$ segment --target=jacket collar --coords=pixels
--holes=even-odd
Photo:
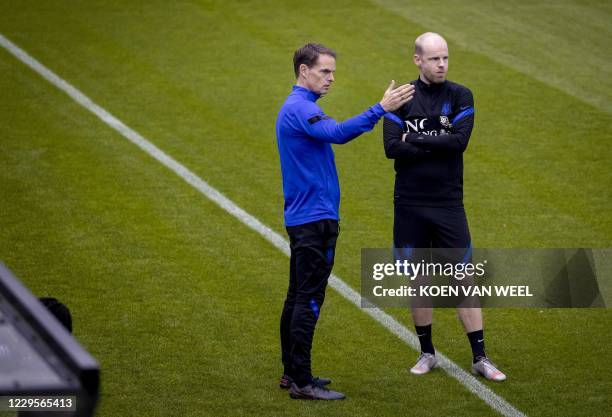
[[[321,96],[321,95],[314,92],[303,87],[294,84],[293,88],[293,92],[294,92],[307,99],[314,102],[318,100]]]
[[[440,83],[432,83],[428,84],[422,81],[420,77],[416,80],[416,85],[421,89],[428,92],[433,92],[440,91],[447,83],[446,79],[444,82]]]

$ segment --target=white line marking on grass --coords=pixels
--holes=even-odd
[[[90,99],[74,87],[48,69],[6,38],[0,33],[0,45],[21,61],[95,115],[105,123],[179,176],[209,199],[253,230],[260,234],[273,245],[286,255],[290,255],[289,244],[283,237],[237,205],[184,166],[165,153],[139,134]],[[462,369],[456,364],[441,353],[437,351],[440,367],[495,410],[507,417],[525,417],[525,415]],[[420,351],[418,339],[414,334],[388,314],[377,308],[362,309],[366,313],[415,350]],[[361,308],[360,294],[333,273],[329,281],[331,287],[357,307]]]

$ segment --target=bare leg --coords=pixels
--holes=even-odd
[[[467,334],[468,333],[483,329],[483,321],[481,308],[457,308],[457,314],[459,319],[462,323]],[[413,312],[413,318],[414,316],[414,310]],[[415,321],[416,324],[416,318]]]
[[[416,326],[426,326],[432,324],[433,316],[433,308],[412,308],[412,315],[413,321]]]

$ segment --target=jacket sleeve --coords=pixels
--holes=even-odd
[[[385,153],[386,157],[390,159],[405,158],[415,158],[428,152],[428,151],[403,140],[406,130],[405,125],[400,117],[394,113],[386,113],[384,117],[383,128],[383,138]]]
[[[316,103],[309,102],[297,108],[297,118],[301,129],[314,139],[319,141],[338,144],[342,144],[346,143],[360,135],[373,129],[377,122],[385,113],[382,107],[379,103],[369,108],[362,113],[347,120],[342,122],[338,122],[325,114]]]
[[[455,115],[451,122],[452,129],[450,134],[435,136],[431,136],[412,133],[406,137],[406,142],[413,144],[420,148],[433,151],[441,151],[462,153],[466,150],[470,138],[474,123],[474,105],[473,96],[470,90],[466,88],[459,98],[458,103],[459,113]]]

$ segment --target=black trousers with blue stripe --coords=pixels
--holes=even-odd
[[[311,350],[314,333],[320,310],[324,302],[326,286],[333,266],[336,242],[339,232],[339,225],[337,220],[326,219],[296,226],[287,227],[291,247],[289,285],[280,323],[282,358],[285,373],[293,378],[298,386],[304,386],[311,382],[312,378],[311,361]]]

